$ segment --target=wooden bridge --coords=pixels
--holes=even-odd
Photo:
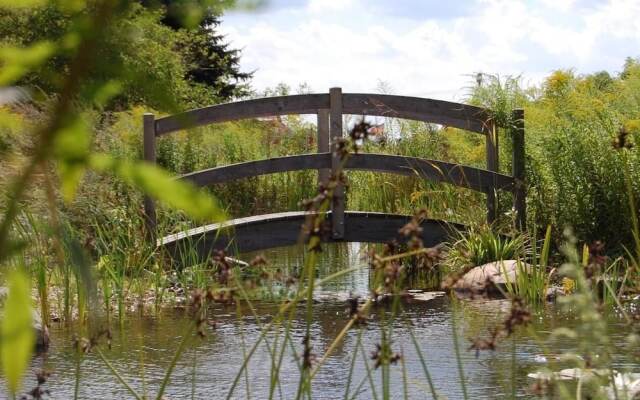
[[[513,126],[505,127],[510,131],[513,145],[511,174],[501,174],[499,170],[498,149],[498,127],[490,110],[458,103],[422,98],[376,94],[344,94],[340,88],[331,88],[329,93],[271,97],[217,105],[157,119],[151,114],[144,114],[144,159],[156,163],[156,138],[181,130],[209,124],[243,119],[298,114],[317,114],[317,153],[274,158],[216,167],[181,176],[199,187],[267,174],[305,170],[319,170],[319,181],[326,182],[331,174],[339,169],[372,171],[419,177],[475,190],[486,194],[487,220],[491,223],[497,216],[497,197],[500,190],[513,193],[513,207],[518,225],[522,227],[525,223],[524,146],[524,110],[512,110]],[[482,169],[435,160],[396,155],[357,153],[349,156],[344,166],[339,166],[340,160],[337,154],[338,139],[343,136],[343,118],[344,114],[402,118],[438,124],[474,132],[486,136],[486,169]],[[237,219],[201,227],[161,238],[157,242],[176,260],[186,251],[205,257],[215,249],[233,248],[238,253],[294,244],[300,242],[302,225],[308,215],[304,212],[285,212]],[[339,186],[334,192],[331,209],[327,214],[332,233],[324,239],[330,241],[385,242],[401,238],[397,230],[410,220],[410,216],[368,212],[345,211],[345,189]],[[431,246],[446,240],[452,224],[445,221],[427,220],[422,223],[424,245]],[[151,233],[156,231],[156,214],[154,202],[146,197],[145,209]]]

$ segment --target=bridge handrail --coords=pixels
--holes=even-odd
[[[491,114],[485,109],[469,105],[433,99],[403,96],[376,94],[343,93],[343,114],[349,114],[391,117],[416,120],[450,126],[478,133],[485,134],[490,130]],[[262,98],[215,105],[157,119],[155,123],[155,135],[160,136],[184,129],[210,124],[244,119],[296,114],[316,114],[318,109],[330,109],[330,94],[307,94]]]
[[[405,156],[369,153],[350,154],[344,167],[348,170],[356,170],[371,171],[409,176],[415,176],[437,182],[442,182],[482,192],[495,188],[501,190],[512,190],[515,180],[510,176],[478,168],[436,160]],[[201,170],[183,175],[180,179],[188,180],[198,186],[205,186],[268,174],[294,171],[323,169],[331,167],[331,153],[315,153],[280,157],[238,163]]]
[[[250,100],[216,105],[157,119],[152,113],[143,116],[144,138],[143,147],[145,160],[156,163],[156,138],[176,131],[213,123],[249,118],[294,114],[316,114],[318,123],[317,138],[318,154],[257,161],[200,171],[183,177],[194,181],[213,182],[226,175],[240,177],[302,169],[319,169],[319,181],[327,182],[331,170],[335,173],[342,167],[338,152],[339,138],[343,136],[342,116],[346,114],[367,115],[402,118],[435,123],[467,130],[485,135],[486,151],[486,170],[473,167],[417,158],[376,154],[359,154],[351,156],[346,165],[346,169],[360,169],[396,173],[405,175],[414,174],[433,180],[451,183],[486,193],[487,218],[490,223],[497,217],[497,190],[510,190],[513,194],[513,202],[518,226],[525,227],[525,190],[524,110],[512,110],[513,126],[503,127],[510,129],[513,146],[512,175],[508,176],[499,173],[497,120],[493,119],[490,110],[463,104],[423,98],[377,94],[343,94],[341,88],[331,88],[328,94],[315,94],[284,96]],[[334,190],[331,218],[334,240],[344,236],[345,195],[343,187],[340,183]],[[150,198],[145,197],[145,210],[149,235],[155,236],[156,221],[155,204]]]

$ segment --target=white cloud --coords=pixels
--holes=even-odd
[[[347,9],[352,8],[356,5],[356,0],[309,0],[307,6],[307,10],[312,13],[320,13],[338,11],[342,11]]]
[[[392,16],[375,14],[380,8],[355,0],[336,1],[310,0],[306,6],[258,16],[249,15],[227,17],[221,26],[234,46],[243,48],[241,63],[245,70],[257,70],[253,82],[258,90],[284,82],[294,87],[305,81],[316,91],[325,91],[332,86],[342,86],[345,91],[375,91],[379,80],[386,81],[400,94],[459,99],[470,81],[469,74],[480,71],[504,75],[519,74],[537,80],[555,68],[577,67],[584,72],[602,69],[618,68],[624,61],[619,54],[637,57],[640,46],[640,0],[614,0],[592,7],[578,7],[576,0],[553,1],[554,6],[520,0],[477,0],[473,13],[446,19],[438,19],[414,15]]]
[[[567,11],[571,9],[575,4],[577,0],[542,0],[543,4],[550,8],[563,11]]]

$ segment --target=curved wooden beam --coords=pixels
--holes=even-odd
[[[233,164],[208,169],[194,172],[181,176],[180,179],[184,179],[190,181],[198,186],[206,186],[219,183],[223,183],[239,179],[275,173],[313,169],[330,168],[331,164],[331,153],[318,153],[314,154],[306,154],[273,158]]]
[[[485,134],[489,129],[491,116],[486,109],[468,105],[432,99],[402,96],[374,94],[342,94],[342,114],[370,115],[410,119],[440,124]],[[176,131],[208,124],[242,119],[293,114],[316,114],[318,110],[330,108],[330,94],[308,94],[302,95],[283,96],[257,99],[215,105],[162,118],[155,120],[155,135],[159,136]]]
[[[215,105],[162,118],[156,120],[156,137],[175,131],[209,124],[243,119],[294,114],[316,114],[319,109],[329,109],[329,94],[307,94],[305,95],[297,95],[263,98]]]
[[[305,242],[306,238],[302,231],[303,224],[312,214],[304,212],[284,212],[236,219],[222,223],[212,224],[165,237],[159,240],[158,244],[176,264],[184,266],[190,263],[197,263],[207,259],[214,250],[225,250],[230,254],[254,251],[277,247],[294,245]],[[384,243],[395,239],[402,242],[407,239],[398,233],[399,229],[411,220],[411,216],[379,213],[346,211],[345,216],[345,231],[344,238],[339,240],[332,239],[330,234],[325,235],[322,241],[329,242],[343,241],[352,242]],[[432,247],[446,241],[453,230],[465,229],[462,225],[435,220],[426,220],[421,223],[424,246]],[[326,218],[329,223],[332,219]]]
[[[437,182],[447,183],[483,192],[496,189],[503,190],[512,190],[514,179],[510,176],[501,174],[477,168],[433,160],[402,156],[381,154],[359,153],[350,155],[344,169],[371,171],[409,176],[415,176]],[[181,177],[199,186],[205,186],[255,176],[281,172],[328,168],[331,168],[331,153],[317,153],[283,157],[235,164],[208,169],[188,174]]]
[[[485,134],[489,132],[491,117],[489,112],[485,109],[469,105],[433,99],[379,94],[343,94],[343,114],[351,114],[370,115],[408,119],[434,123],[458,128],[474,132]]]

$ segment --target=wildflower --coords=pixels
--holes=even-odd
[[[498,328],[494,328],[491,332],[490,339],[478,338],[470,339],[471,343],[472,343],[468,350],[475,350],[476,354],[475,355],[477,359],[479,356],[479,352],[483,350],[489,350],[494,351],[496,348],[497,342],[501,334],[501,330]]]
[[[507,336],[510,336],[514,331],[517,326],[526,326],[532,320],[531,314],[525,307],[523,301],[519,298],[513,298],[512,301],[511,311],[509,315],[504,322],[504,328],[506,332]]]
[[[366,324],[366,318],[363,311],[359,306],[359,296],[353,296],[347,299],[349,317],[354,319],[354,323],[357,325],[362,325]]]
[[[380,344],[376,344],[376,350],[371,352],[371,359],[375,361],[374,367],[375,369],[379,368],[382,364],[395,364],[402,358],[401,354],[392,352],[391,348],[389,343],[384,343]]]
[[[310,369],[315,361],[316,357],[314,353],[312,353],[312,348],[310,344],[310,338],[308,334],[303,337],[303,363],[302,365],[304,370]]]

